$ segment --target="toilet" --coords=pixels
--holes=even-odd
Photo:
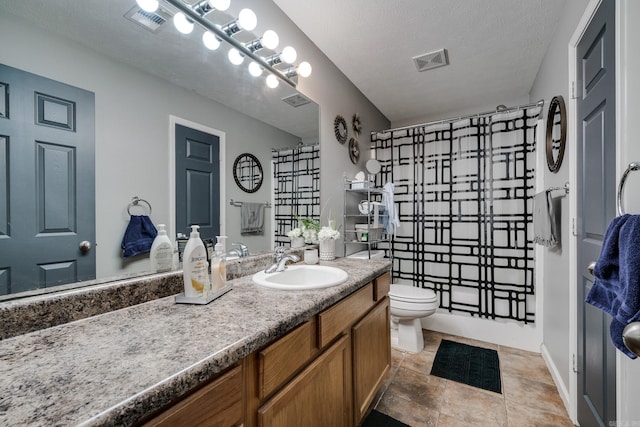
[[[424,347],[424,341],[422,333],[421,318],[432,315],[437,309],[439,304],[437,296],[433,290],[415,287],[408,284],[399,283],[397,284],[391,284],[389,294],[390,302],[391,326],[391,344],[394,348],[413,353],[418,353],[422,351]]]

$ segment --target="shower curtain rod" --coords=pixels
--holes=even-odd
[[[273,148],[270,150],[273,152],[278,152],[282,151],[295,149],[300,148],[311,147],[319,145],[318,143],[310,143],[308,144],[299,144],[295,146],[291,147],[287,147]]]
[[[439,120],[425,123],[412,125],[379,131],[375,131],[371,132],[371,135],[410,129],[415,128],[456,121],[470,118],[483,117],[499,113],[510,112],[524,108],[544,105],[544,99],[537,101],[539,102],[500,109],[479,113]]]

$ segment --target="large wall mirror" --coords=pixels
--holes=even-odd
[[[240,68],[227,61],[226,50],[208,51],[201,42],[202,30],[198,29],[188,36],[177,33],[169,19],[153,32],[128,18],[135,14],[136,0],[84,0],[81,7],[76,0],[57,0],[53,2],[0,0],[0,38],[13,41],[0,51],[0,63],[91,92],[95,95],[95,166],[95,222],[96,237],[92,250],[96,257],[95,274],[97,280],[106,281],[116,277],[149,274],[149,262],[146,256],[122,259],[120,246],[129,218],[127,209],[134,195],[147,200],[153,207],[151,218],[155,224],[165,223],[172,237],[179,231],[172,222],[171,194],[175,192],[175,180],[170,167],[172,156],[170,117],[177,117],[220,132],[224,145],[221,161],[225,167],[221,178],[224,194],[219,206],[224,233],[229,236],[228,242],[244,241],[253,253],[269,250],[273,240],[273,229],[267,228],[264,235],[246,238],[240,235],[239,210],[228,201],[270,201],[272,187],[269,179],[272,150],[319,142],[319,107],[311,101],[297,107],[285,100],[304,96],[283,82],[275,90],[265,86],[264,77],[254,78],[247,71],[247,60]],[[250,153],[263,165],[264,182],[254,193],[246,193],[236,186],[232,168],[234,159],[244,153]],[[217,11],[207,18],[222,26],[244,7],[251,7],[258,15],[282,20],[287,18],[270,0],[237,0],[226,13]],[[259,22],[257,30],[277,29],[279,22]],[[249,42],[253,35],[240,33],[236,37],[242,42]],[[9,287],[0,276],[0,291]],[[296,41],[282,39],[281,43],[295,45]],[[0,234],[0,261],[3,248]]]

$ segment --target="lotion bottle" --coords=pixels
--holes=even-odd
[[[183,272],[185,296],[193,298],[194,297],[208,297],[211,292],[211,284],[209,280],[207,256],[206,249],[201,239],[198,231],[199,225],[191,225],[192,230],[184,250],[183,259]]]
[[[214,252],[211,261],[211,273],[212,291],[218,291],[222,289],[226,286],[226,273],[225,254],[223,240],[227,236],[217,236],[217,242],[214,248]]]
[[[163,272],[172,270],[173,258],[173,247],[165,229],[165,224],[158,224],[158,233],[151,246],[150,254],[151,268],[152,272]]]

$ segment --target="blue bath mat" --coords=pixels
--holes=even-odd
[[[501,381],[498,355],[495,350],[468,345],[447,340],[442,340],[436,355],[431,372],[432,375],[491,391],[501,394]]]

